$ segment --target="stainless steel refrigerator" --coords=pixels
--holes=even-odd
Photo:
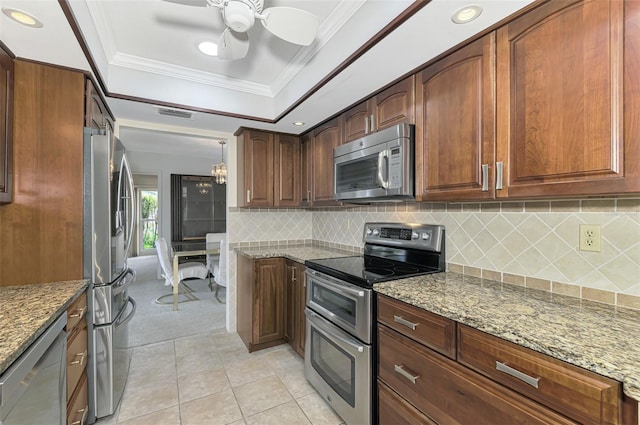
[[[114,413],[121,399],[129,370],[132,350],[129,345],[129,324],[135,313],[136,307],[135,301],[129,296],[129,288],[135,278],[135,273],[127,267],[127,258],[131,248],[135,211],[133,181],[123,144],[114,136],[95,129],[84,128],[84,192],[83,255],[84,275],[91,283],[88,295],[89,311],[88,319],[90,356],[88,365],[89,403],[88,423],[93,423],[97,419]]]

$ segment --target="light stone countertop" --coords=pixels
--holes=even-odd
[[[328,258],[334,258],[360,255],[360,254],[349,251],[321,247],[298,245],[300,246],[293,245],[291,246],[281,246],[271,247],[251,248],[241,247],[235,248],[236,252],[255,259],[268,258],[284,257],[303,264],[305,260],[310,260]]]
[[[0,287],[0,375],[47,329],[88,286],[88,280],[75,280],[29,285]]]
[[[447,272],[374,284],[375,291],[506,340],[613,379],[622,382],[624,394],[636,400],[640,400],[640,312],[608,305],[458,274]]]

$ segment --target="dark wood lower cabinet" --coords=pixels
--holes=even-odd
[[[378,417],[380,425],[395,424],[554,424],[617,425],[638,424],[638,402],[623,395],[621,383],[488,334],[378,293]]]
[[[280,344],[285,342],[284,309],[285,299],[284,270],[282,258],[254,259],[239,254],[237,261],[237,292],[238,296],[237,309],[237,329],[238,333],[250,352]]]
[[[508,389],[420,345],[392,330],[380,324],[378,333],[379,343],[379,378],[391,388],[402,394],[403,398],[423,412],[435,422],[441,424],[488,424],[576,424],[576,423],[527,398]]]
[[[291,346],[300,356],[304,357],[305,333],[306,320],[304,312],[306,300],[306,291],[305,268],[303,264],[287,259],[285,261],[286,274],[285,331],[285,335],[287,340]]]
[[[255,259],[242,255],[238,255],[237,262],[237,331],[250,352],[288,342],[297,353],[304,357],[305,331],[306,323],[304,313],[306,287],[305,283],[304,264],[280,257],[276,258]]]

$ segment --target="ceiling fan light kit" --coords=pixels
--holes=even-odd
[[[291,43],[304,46],[308,46],[313,43],[319,26],[318,16],[304,10],[290,7],[274,7],[263,10],[264,0],[206,0],[202,1],[186,0],[164,0],[169,2],[194,6],[204,6],[220,8],[224,24],[226,26],[218,42],[218,58],[225,60],[241,59],[247,55],[249,47],[249,42],[247,31],[253,27],[255,20],[259,19],[267,30],[279,38]]]

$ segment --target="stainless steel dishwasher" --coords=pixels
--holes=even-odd
[[[62,314],[0,377],[0,425],[63,425],[66,421],[66,314]]]

